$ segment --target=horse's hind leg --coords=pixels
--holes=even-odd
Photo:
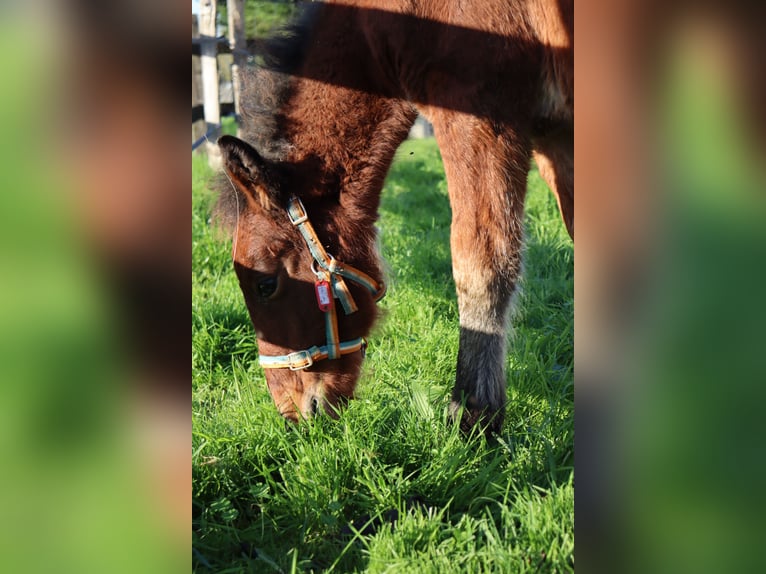
[[[539,169],[540,174],[556,197],[561,215],[570,236],[574,240],[574,168],[573,131],[571,122],[563,122],[549,127],[535,135],[534,144],[534,157]]]
[[[505,362],[509,307],[521,268],[522,225],[523,207],[529,163],[529,145],[509,132],[497,133],[489,124],[468,116],[453,117],[435,126],[444,162],[452,211],[451,243],[453,271],[457,291],[460,319],[460,336],[455,385],[453,389],[451,407],[453,418],[460,416],[461,426],[466,432],[478,423],[491,432],[500,430],[503,421],[506,398]]]

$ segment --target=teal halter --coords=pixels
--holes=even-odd
[[[312,347],[285,355],[275,356],[259,355],[259,363],[264,368],[288,368],[292,370],[301,370],[310,367],[317,361],[327,359],[333,360],[366,348],[366,342],[362,337],[340,343],[338,331],[337,314],[334,299],[339,299],[346,315],[356,312],[358,308],[344,279],[353,281],[366,288],[372,295],[375,302],[383,298],[386,290],[385,286],[363,272],[351,266],[339,262],[326,252],[311,223],[300,199],[294,196],[289,201],[287,210],[290,221],[301,233],[314,259],[312,269],[317,277],[316,287],[319,304],[325,315],[326,331],[326,345]]]

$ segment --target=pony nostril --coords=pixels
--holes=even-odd
[[[312,416],[314,416],[319,412],[319,408],[320,402],[318,398],[314,397],[311,401],[311,410]]]

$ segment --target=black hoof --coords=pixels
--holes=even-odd
[[[465,405],[461,402],[453,400],[450,405],[450,413],[453,424],[459,424],[460,429],[466,436],[478,429],[487,436],[500,433],[503,425],[504,417],[504,407],[497,409],[493,409],[489,406],[481,407],[477,407],[471,404],[470,398]]]

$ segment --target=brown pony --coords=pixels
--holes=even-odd
[[[451,412],[467,430],[478,422],[493,432],[501,428],[506,397],[505,360],[509,303],[521,272],[522,219],[527,177],[532,155],[557,198],[566,227],[573,236],[573,5],[568,0],[416,0],[380,1],[349,0],[311,5],[290,32],[272,41],[257,68],[244,79],[247,92],[243,102],[244,141],[227,135],[219,139],[226,175],[233,185],[219,199],[219,214],[232,225],[234,265],[257,336],[268,387],[280,412],[293,421],[321,410],[330,412],[353,395],[364,355],[364,339],[376,318],[376,302],[384,290],[375,232],[381,190],[396,149],[405,138],[419,111],[432,122],[444,163],[452,211],[451,252],[459,305],[460,336]]]

